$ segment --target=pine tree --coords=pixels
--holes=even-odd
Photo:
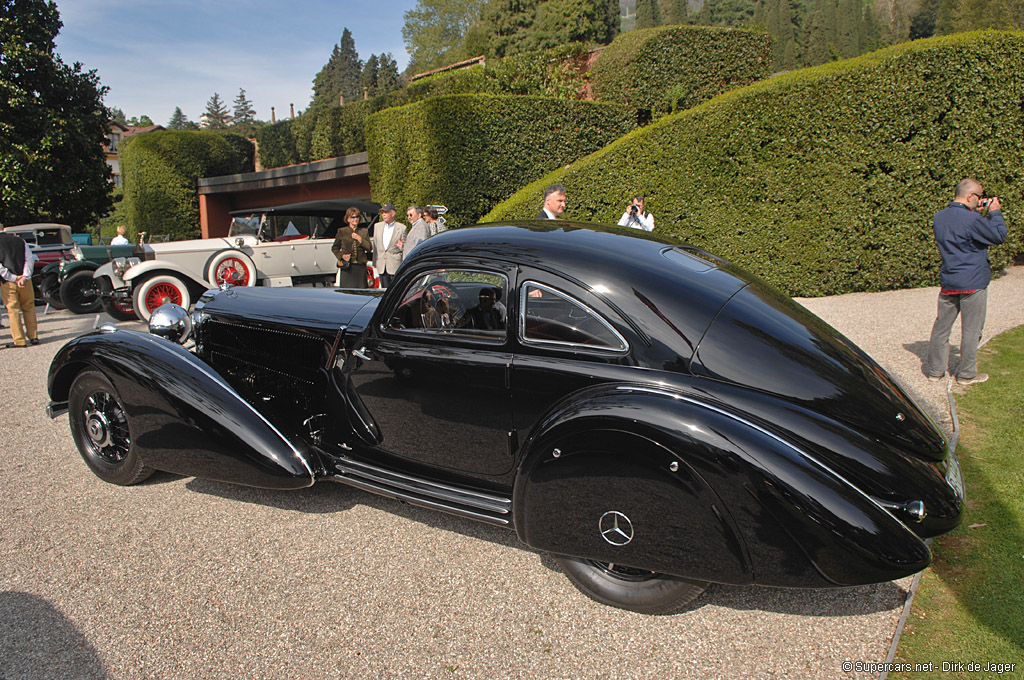
[[[371,55],[364,65],[360,77],[360,97],[366,96],[372,97],[377,95],[379,71],[379,67],[377,55]]]
[[[246,97],[246,91],[242,87],[233,102],[232,123],[236,125],[241,124],[252,124],[255,120],[255,111],[250,100]]]
[[[635,28],[639,29],[655,27],[661,24],[660,13],[659,6],[657,0],[636,0],[636,17]]]
[[[171,130],[181,130],[186,129],[185,126],[187,122],[187,118],[179,107],[175,107],[174,113],[173,113],[171,118],[166,127]]]
[[[116,107],[109,110],[111,120],[123,124],[127,124],[126,116],[122,109]]]
[[[680,24],[686,24],[688,21],[688,0],[670,0],[669,7],[664,23],[673,25]]]
[[[379,69],[378,76],[378,94],[384,94],[402,88],[402,83],[398,68],[397,62],[390,53],[382,53],[378,58]]]
[[[230,117],[225,103],[220,99],[219,94],[215,92],[213,96],[207,101],[206,110],[203,116],[203,126],[212,129],[222,129],[227,127],[230,122]]]
[[[314,97],[310,108],[316,108],[339,105],[343,96],[345,103],[361,98],[359,84],[363,65],[356,52],[354,40],[349,29],[345,27],[340,42],[333,49],[331,57],[314,79],[313,84]]]

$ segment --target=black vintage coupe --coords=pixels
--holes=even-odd
[[[892,580],[921,570],[931,562],[925,539],[953,529],[962,516],[963,486],[957,461],[940,431],[880,366],[830,326],[759,280],[711,254],[636,232],[563,222],[523,222],[452,230],[425,241],[408,257],[389,290],[223,288],[205,293],[191,316],[171,305],[157,311],[147,334],[108,327],[72,340],[55,356],[48,375],[51,416],[67,412],[76,445],[93,473],[114,484],[135,484],[157,469],[257,487],[296,489],[329,480],[512,529],[526,545],[552,553],[573,583],[599,602],[650,614],[676,610],[701,593],[709,582],[804,587],[844,586]]]

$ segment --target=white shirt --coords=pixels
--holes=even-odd
[[[392,222],[390,223],[384,222],[384,226],[382,234],[382,241],[385,249],[390,246],[396,222]]]
[[[650,232],[654,230],[654,219],[652,214],[645,211],[634,216],[627,210],[619,221],[617,226],[630,227],[640,229]]]
[[[110,245],[125,245],[129,244],[129,240],[124,236],[119,234],[114,237],[110,240]]]

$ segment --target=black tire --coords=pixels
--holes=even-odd
[[[39,286],[41,295],[44,301],[54,309],[61,310],[66,308],[60,294],[60,286],[57,273],[50,273],[43,276],[42,280]]]
[[[137,319],[134,309],[131,302],[131,296],[129,295],[127,300],[116,299],[113,297],[111,280],[108,277],[104,276],[96,279],[101,292],[101,307],[107,314],[116,320],[123,321],[129,321]]]
[[[60,285],[60,297],[69,311],[76,314],[89,314],[98,312],[102,308],[99,283],[94,279],[92,270],[78,270],[69,275]]]
[[[556,561],[569,579],[580,591],[596,601],[608,605],[644,614],[666,614],[676,612],[691,602],[707,589],[707,583],[618,565],[571,557],[555,557]]]
[[[112,484],[123,485],[137,484],[150,476],[155,471],[143,465],[136,449],[130,421],[112,384],[103,374],[95,370],[86,370],[77,375],[71,387],[69,397],[69,423],[77,448],[88,466],[97,477]]]

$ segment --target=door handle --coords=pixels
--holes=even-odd
[[[373,359],[365,353],[365,347],[359,349],[353,350],[352,354],[357,357],[365,361],[372,361]]]

